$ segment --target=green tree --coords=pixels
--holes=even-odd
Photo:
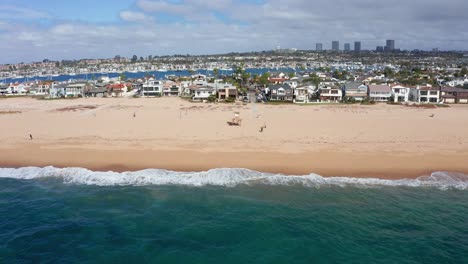
[[[460,74],[462,76],[464,76],[468,74],[468,71],[466,67],[465,67],[461,69]]]
[[[383,72],[386,77],[390,77],[394,75],[394,73],[392,69],[388,67],[387,66],[384,70],[384,72]]]
[[[218,68],[214,68],[213,71],[214,76],[217,77],[219,76],[219,69]]]
[[[259,83],[264,86],[268,85],[269,83],[270,74],[267,72],[263,73],[259,78]]]
[[[127,78],[125,74],[123,73],[122,72],[119,76],[120,81],[125,81]]]

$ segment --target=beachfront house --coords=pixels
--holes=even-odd
[[[145,81],[145,82],[142,87],[141,94],[142,97],[159,97],[163,95],[163,82],[158,80],[148,79],[150,80]]]
[[[294,103],[302,104],[306,103],[310,103],[314,102],[314,96],[316,96],[317,92],[318,92],[316,86],[311,84],[303,84],[294,89]]]
[[[396,103],[405,103],[414,100],[413,92],[412,94],[411,92],[411,88],[409,87],[407,87],[397,84],[391,86],[393,97],[393,102]]]
[[[389,102],[392,97],[392,89],[390,86],[386,85],[369,85],[368,88],[369,94],[369,98],[371,101],[380,102]]]
[[[348,82],[347,84],[346,82],[342,88],[343,96],[345,97],[352,98],[357,101],[361,101],[365,100],[368,96],[368,87],[365,85],[359,82]]]
[[[11,83],[8,88],[11,94],[21,95],[25,95],[28,91],[28,86],[22,83]]]
[[[342,89],[340,89],[340,87],[333,85],[327,85],[327,86],[320,88],[320,95],[319,97],[321,102],[339,102],[342,100],[343,94]]]
[[[97,84],[93,86],[91,86],[85,90],[85,96],[88,97],[103,97],[107,94],[108,90],[107,91],[106,85],[101,84]]]
[[[446,104],[463,103],[468,103],[468,89],[465,89],[453,87],[443,87],[440,89],[441,93],[441,101]]]
[[[232,86],[225,86],[227,87],[219,88],[218,89],[218,100],[221,101],[234,101],[237,99],[238,93],[237,88]]]
[[[181,93],[181,88],[180,84],[173,81],[165,81],[163,85],[163,94],[164,96],[175,97],[179,96]]]
[[[70,83],[72,84],[68,84],[64,89],[64,96],[67,97],[83,97],[88,86],[89,87],[91,86],[86,83]]]
[[[128,88],[126,84],[122,83],[116,83],[114,84],[108,84],[106,85],[107,95],[111,97],[121,97],[126,93],[128,92]]]
[[[270,93],[270,101],[276,101],[293,102],[294,97],[293,90],[289,85],[285,84],[277,84],[275,85],[269,85],[268,89]]]
[[[51,88],[49,90],[49,98],[58,98],[65,97],[65,89],[67,85],[68,84],[52,84]]]
[[[37,82],[30,87],[29,92],[30,94],[35,95],[44,95],[48,94],[49,89],[52,87],[53,83],[53,81],[39,81],[41,82]]]
[[[440,100],[440,90],[438,87],[426,86],[424,87],[417,87],[417,95],[418,103],[438,103]]]
[[[193,88],[194,91],[192,99],[194,101],[207,101],[210,96],[215,95],[216,91],[214,88],[207,86],[201,86],[203,87],[199,87]]]
[[[0,95],[6,95],[11,93],[10,89],[9,91],[9,86],[7,85],[0,85]]]

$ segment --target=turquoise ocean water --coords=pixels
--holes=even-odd
[[[59,169],[49,167],[41,168],[0,169],[0,263],[468,263],[468,176],[460,174],[437,173],[414,180],[389,181],[372,179],[324,178],[317,175],[298,177],[267,174],[241,169],[220,169],[198,173],[183,173],[155,170],[126,173],[99,173],[77,168]]]

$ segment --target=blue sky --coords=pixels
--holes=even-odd
[[[341,46],[346,42],[361,41],[364,49],[373,49],[378,45],[383,45],[386,39],[395,39],[398,47],[405,49],[427,49],[438,48],[442,50],[467,49],[468,33],[464,26],[468,23],[468,0],[447,0],[442,2],[434,0],[395,0],[391,1],[375,0],[206,0],[84,0],[77,1],[63,0],[0,0],[0,63],[11,63],[35,61],[46,58],[55,60],[62,59],[97,58],[112,57],[116,55],[129,56],[136,54],[140,56],[170,54],[204,54],[243,51],[270,50],[279,45],[285,48],[314,49],[316,42],[322,42],[325,48],[330,48],[332,40],[340,40]]]

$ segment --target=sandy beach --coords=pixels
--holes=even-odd
[[[215,168],[246,168],[259,171],[297,175],[315,173],[325,176],[377,177],[382,178],[413,178],[439,171],[468,173],[468,106],[456,105],[446,108],[426,109],[382,104],[369,106],[355,105],[309,105],[215,104],[193,103],[177,98],[138,99],[134,98],[93,98],[69,100],[38,100],[29,98],[0,99],[0,167],[40,166],[81,167],[97,170],[127,171],[154,168],[182,171],[200,171]],[[225,123],[233,118],[236,111],[242,119],[242,127],[230,127]],[[265,125],[264,131],[260,133],[260,127]]]

